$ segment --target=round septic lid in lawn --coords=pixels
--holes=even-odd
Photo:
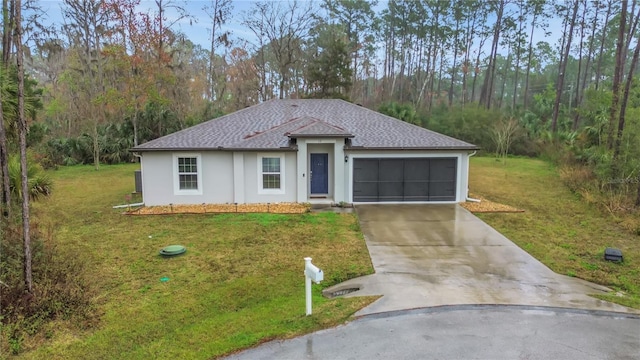
[[[160,250],[160,255],[167,256],[173,256],[178,255],[183,253],[187,250],[184,246],[180,245],[170,245]]]

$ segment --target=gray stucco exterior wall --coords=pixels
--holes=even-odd
[[[152,206],[174,204],[198,204],[304,202],[310,201],[309,184],[309,161],[311,153],[327,153],[329,157],[329,192],[326,197],[337,203],[342,201],[353,202],[353,167],[354,159],[363,158],[386,158],[436,157],[457,158],[456,202],[464,202],[468,194],[469,157],[468,151],[417,151],[403,150],[383,151],[379,150],[363,151],[344,151],[344,144],[334,139],[315,139],[309,140],[299,139],[297,152],[237,152],[215,151],[189,152],[146,152],[142,154],[143,198],[145,205]],[[195,156],[199,158],[199,190],[185,195],[176,190],[177,173],[175,160],[177,156]],[[261,156],[272,157],[281,157],[284,161],[282,168],[283,190],[278,192],[265,192],[260,189],[261,174],[259,164]]]
[[[233,154],[228,152],[146,152],[142,154],[143,200],[146,206],[151,206],[173,204],[198,204],[207,203],[216,204],[233,202]],[[180,194],[175,191],[176,171],[174,164],[174,156],[200,156],[200,181],[201,191],[197,194]]]

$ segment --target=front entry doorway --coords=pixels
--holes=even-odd
[[[310,191],[312,195],[324,195],[328,194],[328,171],[329,167],[328,160],[328,153],[310,153],[310,160],[311,163],[310,168]]]

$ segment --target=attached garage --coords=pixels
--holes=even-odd
[[[353,202],[397,202],[456,201],[457,175],[457,158],[354,158],[353,173]]]

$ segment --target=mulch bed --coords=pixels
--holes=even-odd
[[[460,203],[461,206],[470,211],[476,213],[520,213],[525,211],[511,206],[507,205],[498,203],[491,201],[479,196],[470,196],[474,198],[481,200],[481,202],[468,202]]]
[[[290,214],[297,214],[310,212],[310,205],[298,203],[278,203],[266,204],[209,204],[187,205],[146,206],[124,212],[129,215],[156,215],[179,214],[197,214],[242,213],[267,213]],[[524,212],[524,210],[507,205],[494,202],[479,196],[472,196],[482,201],[480,202],[466,202],[459,204],[464,208],[475,213],[517,213]]]
[[[187,205],[147,206],[127,211],[126,214],[131,215],[155,215],[178,214],[200,214],[209,213],[213,214],[222,213],[267,213],[290,214],[295,214],[306,213],[310,211],[310,205],[298,203],[272,203],[268,204],[209,204]]]

